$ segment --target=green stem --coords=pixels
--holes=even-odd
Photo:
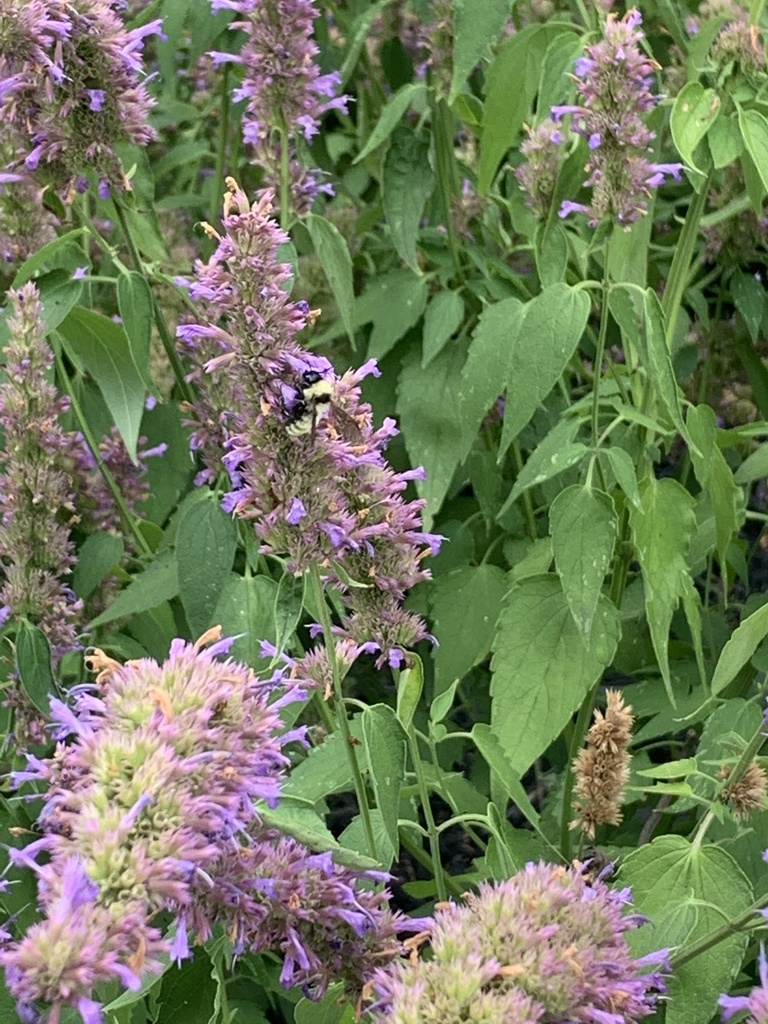
[[[282,129],[280,135],[280,227],[287,232],[290,222],[290,155],[288,134]]]
[[[349,758],[359,810],[370,854],[373,859],[378,861],[375,839],[364,783],[355,751],[347,717],[338,662],[330,612],[326,601],[318,566],[314,562],[309,574],[322,630],[332,676],[336,715],[336,720]]]
[[[228,995],[226,989],[226,980],[221,960],[217,959],[216,966],[216,972],[218,984],[218,994],[220,1003],[221,1017],[220,1015],[221,1024],[230,1024],[231,1019],[228,1000]]]
[[[427,869],[431,869],[432,862],[429,856],[419,844],[412,839],[405,828],[401,828],[399,832],[399,839],[401,844],[416,861]],[[446,884],[452,895],[459,898],[465,894],[466,890],[466,885],[461,884],[450,876],[446,876]]]
[[[591,421],[592,427],[592,445],[596,450],[599,440],[599,421],[600,387],[602,376],[602,364],[605,352],[609,314],[608,303],[610,282],[607,244],[604,251],[604,270],[602,286],[601,316],[596,350],[594,370],[593,396]]]
[[[715,929],[690,946],[681,950],[670,957],[670,963],[673,973],[685,964],[736,933],[747,929],[751,921],[755,925],[764,926],[762,918],[758,921],[754,921],[755,916],[768,904],[768,897],[755,903],[740,915]]]
[[[329,734],[335,732],[336,728],[336,721],[322,693],[315,692],[313,701],[324,727]]]
[[[524,513],[527,531],[532,542],[535,541],[538,534],[533,503],[530,490],[526,489],[522,495]],[[511,449],[517,477],[523,469],[523,462],[521,449],[518,440],[514,439],[511,444]]]
[[[54,346],[54,355],[60,381],[70,400],[70,407],[95,462],[113,498],[124,525],[136,542],[139,551],[147,555],[152,555],[152,550],[137,525],[136,519],[130,512],[113,476],[103,460],[96,441],[75,394],[60,352]]]
[[[699,192],[694,194],[694,198],[689,206],[679,240],[675,248],[673,257],[662,300],[662,307],[665,318],[667,343],[669,348],[674,337],[676,324],[685,288],[689,278],[694,250],[700,227],[700,223],[706,204],[708,191],[711,178],[711,173],[702,185]]]
[[[229,132],[231,101],[229,91],[229,84],[230,64],[225,61],[221,83],[221,94],[218,142],[214,178],[214,185],[210,208],[209,219],[212,224],[219,214],[221,203],[220,193],[224,184],[224,172]]]
[[[189,403],[193,400],[194,394],[189,384],[185,379],[184,371],[168,327],[151,290],[151,283],[147,276],[137,247],[128,226],[124,210],[119,200],[115,199],[114,204],[119,222],[122,230],[136,271],[144,277],[150,287],[152,302],[154,321],[173,372],[182,398]]]
[[[439,837],[429,798],[429,790],[424,773],[417,740],[412,722],[407,731],[408,741],[414,773],[415,773],[427,829],[433,873],[439,900],[446,901],[447,893],[444,873],[440,855]]]
[[[448,239],[448,244],[456,272],[460,280],[463,278],[460,251],[452,216],[452,198],[459,194],[460,189],[454,151],[454,116],[444,99],[432,98],[432,115],[435,151],[435,159],[439,194],[441,198],[443,217]]]

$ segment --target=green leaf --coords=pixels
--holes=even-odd
[[[198,947],[193,960],[183,962],[181,966],[164,976],[159,996],[159,1002],[162,1008],[160,1018],[164,1024],[209,1024],[214,1008],[216,993],[216,983],[212,974],[212,964],[206,952]]]
[[[535,298],[526,304],[522,322],[514,338],[509,355],[509,377],[507,385],[507,397],[499,455],[503,455],[513,440],[528,422],[539,404],[549,393],[568,364],[582,336],[590,310],[590,300],[585,291],[571,288],[564,284],[554,284],[546,288]]]
[[[422,660],[413,652],[408,654],[409,667],[400,672],[397,684],[397,717],[406,733],[411,726],[414,715],[419,705],[424,686],[424,673]]]
[[[531,803],[521,782],[519,773],[512,767],[506,750],[489,725],[477,722],[472,729],[472,739],[489,766],[495,771],[505,791],[506,796],[513,801],[526,819],[538,832],[539,829],[539,815]]]
[[[587,486],[573,485],[560,492],[552,504],[549,519],[556,567],[573,618],[586,642],[589,643],[593,618],[611,560],[618,533],[618,520],[613,501],[609,495]]]
[[[177,565],[172,553],[168,551],[159,556],[120,593],[107,609],[90,622],[88,629],[91,630],[120,618],[126,617],[144,612],[174,598],[179,592]]]
[[[696,446],[690,453],[696,479],[709,496],[715,513],[716,535],[716,548],[721,573],[724,577],[724,586],[727,591],[727,552],[733,538],[743,524],[745,516],[743,493],[736,483],[732,472],[717,442],[718,433],[714,411],[705,405],[688,408],[687,423],[689,433]]]
[[[649,288],[641,296],[637,290],[618,286],[611,290],[608,307],[619,324],[626,342],[630,344],[638,354],[649,378],[653,391],[666,411],[671,421],[688,443],[692,444],[683,418],[680,397],[666,335],[664,317],[660,302],[655,292]]]
[[[490,652],[501,604],[509,586],[506,574],[497,566],[486,562],[476,567],[466,566],[436,578],[432,584],[430,601],[434,630],[438,644],[431,652],[435,670],[435,684],[438,691],[445,689],[455,680],[459,680],[475,665],[487,658]]]
[[[741,622],[722,649],[712,677],[712,695],[715,696],[722,692],[735,678],[738,673],[748,662],[761,642],[768,634],[768,604],[764,604]]]
[[[449,104],[453,102],[478,62],[497,41],[509,18],[514,0],[484,0],[480,5],[474,0],[453,0],[453,60],[452,75],[448,99]]]
[[[344,985],[340,983],[331,986],[321,1000],[312,1000],[304,997],[296,1004],[293,1014],[294,1024],[355,1024],[356,1019],[352,1001],[344,997]],[[250,1024],[246,1020],[241,1024]]]
[[[67,257],[66,263],[73,268],[79,264],[84,265],[89,264],[89,259],[79,240],[86,230],[85,228],[76,228],[58,237],[44,245],[23,262],[16,272],[12,287],[18,289],[25,283],[30,280],[42,269],[52,263],[58,266],[57,259],[65,250]],[[67,276],[71,279],[71,273]]]
[[[557,222],[539,225],[537,229],[534,249],[537,271],[543,287],[559,283],[564,280],[569,258],[568,236],[561,222]]]
[[[752,904],[753,894],[748,880],[734,860],[724,849],[711,845],[692,844],[680,835],[666,835],[628,854],[622,862],[619,879],[621,885],[631,885],[636,912],[650,918],[651,925],[625,934],[634,956],[642,956],[671,943],[685,949],[745,911]],[[717,999],[721,993],[728,992],[739,971],[749,938],[747,932],[739,932],[726,938],[676,969],[667,979],[666,1024],[708,1024],[717,1011]]]
[[[746,147],[762,184],[762,195],[768,194],[768,119],[756,109],[744,110],[739,106],[738,112],[739,124]]]
[[[83,292],[83,280],[73,280],[68,271],[56,269],[35,280],[43,307],[42,320],[45,333],[49,334],[60,325],[77,304]]]
[[[188,506],[178,523],[175,550],[178,573],[179,593],[193,636],[200,635],[213,625],[212,614],[224,586],[229,580],[237,544],[237,528],[233,521],[221,508],[217,500],[213,497]]]
[[[359,326],[372,320],[373,326],[368,349],[369,358],[382,359],[407,331],[418,322],[424,310],[428,298],[426,279],[404,269],[392,271],[388,274],[375,276],[363,294],[356,300],[355,321]]]
[[[619,639],[619,624],[616,609],[607,599],[601,598],[594,618],[590,646],[586,646],[574,622],[558,578],[551,575],[524,578],[511,589],[500,616],[494,643],[491,690],[492,700],[491,727],[508,753],[511,767],[521,776],[559,734],[612,659]]]
[[[45,634],[35,626],[22,622],[17,633],[15,644],[15,654],[16,668],[22,687],[35,707],[47,716],[50,712],[50,697],[58,695],[52,669],[50,644]]]
[[[766,308],[766,298],[764,285],[752,275],[741,272],[737,272],[730,278],[729,287],[738,311],[744,320],[753,343],[757,343],[761,330],[762,321]]]
[[[638,509],[642,509],[635,465],[630,455],[623,449],[615,445],[608,448],[600,448],[600,455],[607,458],[620,488],[632,504]]]
[[[310,802],[293,796],[282,796],[278,805],[274,809],[260,803],[258,810],[259,816],[269,828],[276,828],[300,842],[315,852],[337,851],[341,849],[340,845],[329,830]]]
[[[393,0],[379,0],[379,2],[365,7],[362,12],[355,18],[347,35],[347,46],[340,70],[341,88],[345,87],[354,70],[362,50],[370,36],[373,23],[381,11],[385,9]]]
[[[381,814],[389,841],[396,854],[399,849],[398,824],[401,789],[405,778],[406,738],[402,727],[394,711],[388,705],[378,704],[364,708],[362,715],[362,732],[369,773],[376,799],[376,805]]]
[[[286,571],[279,581],[274,609],[275,646],[280,654],[285,650],[289,640],[293,635],[300,620],[304,606],[305,596],[306,577],[302,575],[298,577]]]
[[[670,117],[670,126],[674,142],[684,162],[694,169],[700,172],[700,168],[696,166],[693,155],[696,147],[711,129],[720,113],[720,98],[714,89],[705,89],[698,81],[691,81],[685,85],[676,98]]]
[[[396,854],[384,825],[382,815],[378,808],[373,808],[370,812],[370,816],[377,859],[374,863],[368,855],[369,845],[365,829],[360,815],[356,815],[340,836],[340,840],[343,845],[343,857],[356,858],[359,863],[351,861],[348,866],[366,866],[379,868],[383,865],[388,867],[394,861]],[[342,854],[334,853],[334,858],[343,863]]]
[[[331,794],[349,791],[354,788],[354,781],[349,757],[345,748],[345,742],[339,733],[332,733],[324,738],[321,744],[310,749],[307,757],[292,769],[282,788],[282,795],[295,797],[308,801],[314,804]],[[356,745],[352,747],[357,752],[361,749]]]
[[[274,641],[275,631],[273,614],[277,593],[277,583],[265,576],[243,576],[231,574],[224,584],[215,606],[211,622],[221,625],[223,636],[237,637],[230,650],[230,657],[255,668],[264,664],[260,651],[261,640],[268,639]]]
[[[464,441],[462,461],[471,448],[483,419],[506,388],[509,370],[512,365],[511,354],[522,323],[525,307],[518,299],[510,297],[485,308],[472,335],[468,356],[460,375],[459,394],[459,415]]]
[[[434,698],[430,707],[430,719],[432,724],[440,724],[450,711],[453,705],[457,688],[459,684],[459,679],[456,679],[445,691],[437,694]]]
[[[118,308],[129,343],[134,362],[147,387],[151,387],[152,383],[149,362],[151,336],[153,320],[153,300],[148,284],[142,275],[134,271],[126,271],[118,276],[117,285]]]
[[[729,165],[741,156],[744,146],[743,138],[738,125],[729,116],[723,116],[715,119],[707,138],[709,149],[715,169],[719,170]]]
[[[668,655],[669,633],[673,614],[682,598],[689,597],[694,607],[698,607],[698,600],[686,561],[692,537],[697,528],[693,497],[675,480],[668,478],[658,480],[652,476],[641,485],[642,512],[634,507],[629,509],[634,545],[642,570],[646,612],[653,645],[670,700],[675,705]],[[690,606],[685,605],[687,614]]]
[[[352,262],[346,240],[333,223],[315,214],[310,214],[303,219],[310,235],[314,249],[335,298],[339,313],[350,341],[354,344],[354,327],[353,316],[355,303]]]
[[[354,165],[361,161],[370,153],[381,145],[391,134],[400,121],[403,115],[413,103],[422,103],[426,96],[426,87],[422,82],[408,83],[391,96],[379,114],[370,136],[360,152],[353,161]]]
[[[487,193],[502,158],[518,137],[526,117],[530,116],[532,104],[538,88],[541,65],[546,50],[553,38],[567,30],[560,26],[547,26],[539,24],[527,26],[502,44],[498,49],[496,56],[487,73],[478,177],[478,192],[482,195]]]
[[[744,150],[741,154],[740,161],[744,178],[746,191],[756,217],[762,217],[763,199],[765,192],[765,187],[762,179],[762,175],[748,151]]]
[[[424,514],[425,530],[429,528],[447,492],[455,471],[463,456],[464,450],[461,427],[456,417],[456,411],[464,352],[460,346],[455,345],[446,349],[425,369],[421,366],[417,351],[413,350],[404,359],[398,385],[397,411],[409,455],[414,465],[423,465],[427,479],[416,481],[417,492],[428,503]]]
[[[120,563],[124,550],[124,543],[121,537],[105,532],[88,535],[78,553],[78,559],[73,569],[72,586],[78,597],[84,600],[88,599],[107,575]]]
[[[742,485],[751,483],[768,475],[768,443],[764,443],[751,453],[738,468],[735,473],[734,478],[737,483]]]
[[[436,357],[458,329],[464,317],[464,303],[459,293],[451,291],[441,291],[431,298],[425,312],[422,348],[422,367],[425,368]]]
[[[125,331],[107,317],[88,309],[77,307],[70,312],[57,329],[63,337],[67,352],[92,375],[105,401],[133,462],[137,463],[137,444],[143,412],[146,391],[143,379],[134,361]]]
[[[589,449],[583,443],[573,441],[579,429],[579,421],[574,417],[567,417],[559,421],[536,447],[518,474],[511,492],[498,517],[504,515],[521,494],[532,487],[551,479],[582,460]]]
[[[536,124],[549,114],[552,106],[564,102],[572,89],[572,80],[569,73],[573,70],[575,62],[583,47],[583,38],[575,31],[564,31],[552,39],[548,45],[541,63],[536,102],[537,113]]]
[[[403,125],[393,131],[392,142],[384,162],[382,186],[384,213],[396,251],[407,265],[415,272],[419,271],[416,244],[425,204],[433,190],[435,177],[429,162],[430,141],[426,132],[417,133]]]

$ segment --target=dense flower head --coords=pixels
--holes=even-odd
[[[59,397],[48,379],[54,357],[45,339],[41,305],[36,286],[31,282],[7,293],[12,312],[8,320],[10,340],[5,350],[5,380],[0,386],[0,424],[5,434],[0,495],[0,555],[3,565],[3,581],[0,599],[6,613],[29,619],[46,633],[56,658],[76,646],[76,626],[81,606],[65,582],[75,561],[70,531],[76,519],[74,507],[75,491],[72,477],[63,468],[72,440],[59,425],[58,416],[67,409],[67,401]]]
[[[389,877],[376,871],[360,872],[335,864],[330,853],[314,853],[293,839],[264,831],[255,833],[250,843],[239,846],[218,867],[204,901],[190,907],[184,921],[200,935],[207,937],[214,922],[224,923],[236,953],[275,951],[284,956],[280,980],[286,988],[299,987],[314,998],[322,996],[331,982],[343,982],[346,993],[357,998],[377,967],[402,954],[404,948],[396,937],[399,932],[420,930],[424,922],[390,912],[386,905],[389,894],[385,888],[372,889],[371,884]],[[368,887],[360,888],[361,879],[367,881]]]
[[[251,152],[253,162],[265,169],[267,185],[276,188],[281,176],[282,144],[288,147],[292,207],[295,213],[307,212],[318,192],[329,190],[315,172],[305,171],[296,157],[298,139],[309,142],[318,132],[321,119],[330,109],[346,112],[348,97],[336,95],[340,84],[338,71],[322,75],[315,59],[320,50],[313,39],[313,22],[319,15],[313,0],[211,0],[213,11],[232,10],[239,16],[231,24],[232,29],[245,31],[246,40],[238,54],[216,52],[211,55],[217,63],[234,62],[243,68],[243,79],[232,95],[235,102],[248,101],[243,122],[243,138]]]
[[[572,765],[575,778],[574,792],[583,799],[575,804],[576,818],[571,827],[580,826],[587,835],[594,838],[596,827],[601,824],[619,824],[622,819],[621,806],[629,779],[631,759],[629,749],[632,739],[633,718],[631,705],[625,705],[622,693],[609,689],[606,693],[606,711],[594,710],[594,721],[587,734],[585,747],[580,750]]]
[[[86,169],[94,168],[99,178],[100,193],[108,196],[110,188],[127,186],[114,147],[123,141],[144,145],[155,136],[146,119],[152,102],[139,78],[141,53],[145,37],[161,32],[159,19],[127,32],[109,0],[4,0],[0,30],[0,113],[7,133],[21,153],[24,168],[64,193],[87,187]]]
[[[718,1001],[722,1014],[723,1021],[727,1022],[737,1013],[746,1012],[748,1016],[744,1024],[768,1024],[768,962],[766,958],[764,945],[761,944],[758,962],[760,984],[754,987],[747,996],[737,996],[721,995]]]
[[[96,650],[89,659],[98,684],[74,689],[74,708],[52,699],[56,753],[46,761],[30,756],[28,770],[15,774],[16,783],[35,780],[46,785],[40,823],[44,838],[11,856],[39,872],[38,899],[45,918],[17,945],[0,953],[12,992],[23,1004],[37,1001],[75,1005],[71,976],[86,978],[76,998],[90,997],[89,985],[104,977],[104,960],[140,975],[137,953],[170,948],[151,928],[152,917],[161,909],[182,911],[205,893],[220,863],[246,826],[257,821],[256,800],[275,805],[287,759],[281,748],[298,734],[283,732],[279,709],[291,693],[274,702],[272,685],[258,680],[247,666],[218,658],[230,645],[213,630],[194,645],[175,640],[163,665],[147,658],[122,665]],[[74,914],[73,929],[84,936],[84,945],[65,947],[60,934],[67,908]],[[74,903],[65,885],[76,874],[87,892]],[[39,869],[35,858],[45,849],[51,862]],[[56,975],[50,973],[50,950],[56,947]],[[134,930],[125,934],[125,921],[134,921]]]
[[[382,1024],[441,1024],[446,1020],[499,1021],[569,1021],[580,1024],[628,1024],[652,1013],[663,983],[659,973],[642,974],[647,963],[664,963],[665,953],[634,961],[623,933],[641,923],[636,916],[622,914],[629,900],[628,891],[611,891],[601,879],[589,882],[579,870],[533,862],[507,881],[496,884],[481,884],[479,893],[469,895],[464,905],[447,904],[437,909],[429,934],[434,958],[428,961],[412,958],[410,963],[399,962],[377,973],[372,987],[375,994],[374,1019]]]
[[[283,982],[320,995],[332,980],[341,979],[356,998],[376,967],[403,952],[395,933],[422,927],[387,910],[388,891],[371,887],[388,876],[342,868],[326,853],[316,854],[263,823],[258,801],[275,806],[287,757],[282,748],[303,736],[303,730],[283,731],[279,710],[304,695],[295,687],[276,696],[273,683],[258,680],[249,668],[223,657],[231,644],[215,628],[193,645],[177,640],[162,665],[148,658],[121,664],[94,650],[89,658],[97,683],[73,688],[73,706],[52,700],[55,753],[45,760],[29,754],[27,769],[13,774],[14,784],[43,783],[42,837],[23,849],[10,851],[12,863],[36,871],[41,919],[19,940],[0,947],[0,962],[24,1020],[36,1021],[47,1004],[55,1021],[63,1005],[76,1008],[87,1023],[103,1022],[95,988],[111,979],[136,989],[145,973],[159,969],[161,953],[179,961],[190,955],[190,937],[200,944],[210,938],[216,925],[224,925],[236,952],[272,952],[284,955]],[[162,935],[154,922],[159,911],[170,911],[175,919],[175,934]],[[41,852],[50,859],[44,866],[37,864]]]
[[[548,215],[562,161],[562,152],[560,148],[563,138],[562,130],[551,118],[547,118],[534,129],[526,126],[527,136],[520,146],[520,151],[526,159],[515,171],[515,175],[526,196],[526,203],[538,218],[543,219]]]
[[[33,253],[56,237],[55,228],[59,220],[42,204],[42,189],[21,167],[15,172],[0,172],[0,277],[3,272],[3,264],[8,264],[11,268],[27,259]],[[14,160],[15,154],[10,146],[0,146],[0,167],[6,167]]]
[[[646,212],[651,190],[662,184],[668,175],[679,179],[682,164],[656,164],[649,161],[648,154],[654,134],[645,124],[644,115],[654,107],[656,100],[652,87],[657,64],[641,50],[642,33],[639,28],[642,18],[637,10],[631,9],[620,21],[614,13],[607,16],[603,40],[586,48],[585,55],[577,61],[574,77],[582,100],[581,105],[565,105],[552,107],[552,117],[556,122],[566,115],[571,115],[571,129],[587,141],[590,156],[585,168],[588,174],[585,185],[593,190],[590,206],[568,200],[561,205],[560,216],[575,212],[587,213],[592,227],[609,216],[623,226],[630,225]]]
[[[435,0],[431,6],[431,16],[429,22],[423,28],[422,44],[427,55],[426,67],[430,69],[430,78],[438,96],[445,97],[449,94],[453,65],[454,23],[453,5],[450,0]]]
[[[192,444],[205,451],[226,451],[223,461],[234,487],[223,503],[226,510],[253,523],[263,551],[287,557],[288,570],[299,574],[318,563],[325,577],[343,592],[348,611],[341,634],[393,664],[401,662],[401,650],[427,635],[422,621],[401,609],[405,591],[428,576],[422,559],[438,548],[440,538],[421,533],[421,501],[405,501],[402,496],[409,480],[422,475],[420,471],[394,473],[382,453],[396,429],[391,419],[375,430],[369,406],[360,399],[360,383],[368,373],[379,374],[374,360],[337,378],[328,360],[302,349],[295,337],[315,316],[304,302],[292,302],[284,286],[291,275],[290,266],[277,263],[277,248],[286,237],[272,220],[268,195],[252,206],[230,178],[231,195],[226,198],[223,234],[209,263],[197,266],[198,279],[190,291],[207,315],[206,322],[181,326],[177,334],[197,365],[196,382],[205,386],[204,369],[210,374]],[[312,396],[321,392],[322,406]],[[219,469],[208,463],[210,474]]]

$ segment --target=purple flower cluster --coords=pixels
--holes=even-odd
[[[515,175],[525,194],[526,203],[540,220],[548,216],[562,160],[560,146],[563,140],[562,129],[549,117],[533,129],[526,125],[527,136],[520,146],[520,151],[526,159],[515,171]]]
[[[161,22],[157,20],[127,32],[108,0],[4,0],[0,29],[0,116],[15,154],[7,170],[32,174],[67,195],[88,188],[87,170],[93,168],[99,177],[99,192],[104,198],[113,187],[127,187],[114,146],[125,141],[145,146],[155,135],[146,118],[153,102],[139,78],[144,38],[160,32]]]
[[[727,1023],[736,1013],[747,1012],[748,1016],[743,1024],[768,1024],[768,962],[766,958],[764,945],[761,944],[758,962],[760,981],[760,985],[754,987],[747,996],[737,996],[721,995],[718,1002],[722,1012],[722,1019]]]
[[[362,651],[377,653],[395,667],[403,661],[402,651],[427,635],[422,620],[401,608],[406,591],[429,575],[422,562],[427,554],[436,552],[441,538],[421,533],[421,501],[403,501],[402,491],[421,471],[396,473],[387,465],[382,451],[396,430],[392,419],[374,430],[370,407],[360,401],[360,383],[367,374],[378,373],[374,360],[337,378],[327,360],[302,349],[295,338],[314,316],[305,302],[292,302],[284,285],[291,275],[291,267],[277,262],[277,249],[287,238],[271,218],[271,204],[267,195],[252,206],[230,178],[231,195],[225,197],[224,235],[217,236],[218,248],[207,264],[197,266],[198,279],[190,291],[205,313],[205,320],[180,327],[177,334],[198,368],[193,375],[203,395],[192,445],[202,451],[211,475],[218,473],[220,452],[234,487],[223,503],[226,510],[253,522],[264,552],[286,556],[288,570],[300,574],[314,565],[343,593],[347,610],[339,634],[353,642],[352,660]],[[315,406],[312,394],[322,388],[324,404]]]
[[[34,283],[7,292],[12,312],[8,320],[10,341],[6,349],[5,380],[0,386],[0,423],[5,435],[0,492],[0,556],[3,562],[4,578],[0,594],[3,622],[13,613],[39,626],[49,638],[55,659],[76,646],[76,633],[81,604],[63,581],[70,573],[75,560],[70,531],[77,519],[74,506],[75,490],[73,477],[63,469],[72,448],[72,437],[59,427],[58,416],[68,408],[67,400],[59,397],[48,377],[55,360],[46,340],[42,319],[43,310]]]
[[[286,159],[290,182],[292,211],[298,214],[307,213],[319,191],[333,194],[330,186],[321,182],[318,171],[307,171],[297,158],[297,141],[309,142],[318,133],[321,117],[331,109],[346,112],[348,97],[336,95],[341,81],[338,72],[322,75],[314,59],[319,51],[313,39],[313,22],[319,15],[313,0],[211,0],[213,12],[228,8],[240,15],[230,27],[246,32],[246,40],[239,54],[212,52],[215,63],[234,62],[243,67],[243,80],[232,96],[235,102],[248,101],[243,123],[243,139],[250,148],[253,162],[265,170],[265,185],[277,191],[282,176],[282,160]]]
[[[27,771],[15,773],[14,783],[43,783],[45,805],[39,821],[44,836],[22,850],[11,850],[12,861],[38,873],[38,902],[43,916],[20,941],[0,949],[0,960],[24,1022],[38,1021],[45,1003],[56,1021],[63,1005],[75,1007],[88,1024],[100,1024],[102,1016],[94,988],[111,979],[135,990],[144,974],[159,970],[161,952],[179,960],[190,955],[190,932],[198,943],[209,938],[215,925],[223,923],[236,951],[284,953],[283,981],[321,991],[340,976],[356,994],[376,964],[401,952],[394,933],[405,925],[385,909],[387,893],[355,889],[360,880],[380,881],[379,873],[349,871],[264,827],[256,803],[277,804],[285,764],[284,745],[303,738],[303,730],[282,732],[280,707],[304,695],[294,687],[276,699],[273,681],[260,681],[248,667],[220,658],[232,644],[213,629],[195,644],[175,640],[163,665],[147,658],[121,665],[97,650],[90,658],[97,685],[74,688],[74,709],[52,700],[56,753],[46,761],[29,755]],[[153,921],[163,909],[176,917],[175,935],[163,936]],[[41,867],[36,858],[45,851],[50,861]]]
[[[552,118],[557,122],[566,115],[571,115],[571,129],[587,141],[590,156],[585,168],[588,174],[585,185],[593,190],[591,205],[564,201],[559,212],[562,218],[572,212],[585,213],[594,227],[605,218],[614,218],[621,226],[628,226],[646,213],[651,190],[662,184],[668,175],[680,179],[681,164],[657,164],[649,161],[648,154],[655,135],[645,124],[644,115],[654,107],[657,99],[651,90],[657,65],[641,49],[642,33],[638,28],[642,20],[640,13],[633,8],[619,21],[614,13],[607,16],[603,40],[586,48],[585,55],[576,62],[575,78],[582,100],[581,104],[552,107]]]
[[[123,525],[111,491],[105,480],[93,455],[81,435],[77,435],[80,444],[76,454],[75,472],[79,481],[78,512],[87,532],[107,532],[120,533]],[[99,463],[107,469],[118,488],[127,509],[132,513],[149,495],[149,484],[146,478],[146,459],[163,455],[168,447],[165,443],[152,448],[140,448],[138,452],[138,462],[134,464],[117,428],[113,427],[109,435],[103,437],[98,447]],[[138,444],[144,445],[147,438],[141,437]]]
[[[478,895],[470,895],[464,905],[449,904],[437,910],[429,935],[434,959],[399,962],[377,972],[372,988],[378,1000],[372,1008],[374,1020],[380,1024],[426,1024],[467,1019],[480,1024],[513,1021],[519,1024],[566,1020],[575,1024],[628,1024],[652,1013],[664,981],[659,973],[642,973],[648,964],[666,964],[665,951],[636,961],[631,955],[624,934],[644,919],[622,913],[630,900],[629,890],[611,891],[601,879],[589,883],[579,871],[545,863],[532,864],[500,884],[481,884]]]

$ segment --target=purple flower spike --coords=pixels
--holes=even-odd
[[[367,375],[379,373],[373,360],[339,378],[328,361],[301,348],[296,337],[314,316],[304,302],[293,302],[284,286],[292,271],[276,259],[285,236],[271,217],[272,209],[268,195],[252,205],[231,178],[225,204],[224,233],[210,262],[197,265],[197,279],[189,293],[201,305],[201,322],[185,325],[177,331],[184,351],[198,367],[191,375],[199,388],[192,447],[202,452],[211,477],[219,476],[223,464],[231,476],[233,489],[223,502],[225,510],[252,522],[264,552],[287,557],[287,570],[300,575],[319,562],[326,580],[342,591],[348,611],[339,633],[350,643],[346,649],[352,660],[371,642],[379,652],[377,664],[402,665],[402,652],[428,636],[423,621],[401,607],[407,590],[430,575],[423,565],[425,555],[436,553],[441,538],[421,533],[421,501],[405,501],[402,495],[408,481],[423,477],[420,471],[393,472],[385,460],[384,449],[396,430],[391,419],[375,430],[369,406],[360,400],[360,383]],[[307,658],[294,668],[296,678],[324,688],[328,660]],[[251,285],[254,280],[262,283],[257,293]]]
[[[621,20],[613,13],[608,14],[602,40],[587,47],[585,55],[576,62],[574,75],[580,95],[581,104],[554,106],[551,112],[552,121],[558,123],[566,114],[571,117],[571,130],[585,139],[590,150],[585,185],[593,190],[590,205],[567,201],[563,202],[559,211],[561,218],[575,211],[585,214],[593,228],[605,218],[612,218],[622,226],[629,226],[646,213],[652,190],[660,186],[669,176],[679,180],[682,164],[652,164],[647,157],[655,134],[645,125],[645,117],[658,101],[650,89],[658,66],[642,50],[641,14],[633,8]],[[526,141],[521,148],[528,161],[515,171],[529,203],[539,217],[547,216],[559,165],[559,158],[552,150],[553,139],[545,121]]]
[[[105,184],[119,189],[126,186],[115,146],[126,141],[143,147],[156,136],[146,119],[153,102],[140,78],[141,52],[145,36],[161,32],[159,20],[127,32],[109,0],[83,0],[67,4],[45,0],[4,0],[0,36],[0,113],[4,127],[27,169],[68,198],[82,187],[84,169],[93,167]]]
[[[248,101],[243,122],[243,137],[251,152],[253,162],[264,169],[266,184],[276,190],[280,181],[281,150],[272,137],[276,129],[288,143],[291,203],[298,215],[309,212],[315,198],[322,192],[333,194],[328,184],[321,182],[320,172],[307,170],[298,162],[296,141],[299,137],[309,142],[318,133],[321,120],[330,110],[347,111],[348,97],[337,95],[341,79],[337,72],[323,75],[315,62],[319,49],[313,38],[313,24],[319,13],[313,0],[211,0],[214,11],[227,8],[239,15],[231,24],[231,29],[245,31],[247,38],[238,55],[211,53],[215,63],[234,62],[242,66],[244,74],[241,84],[233,92],[234,102]]]

